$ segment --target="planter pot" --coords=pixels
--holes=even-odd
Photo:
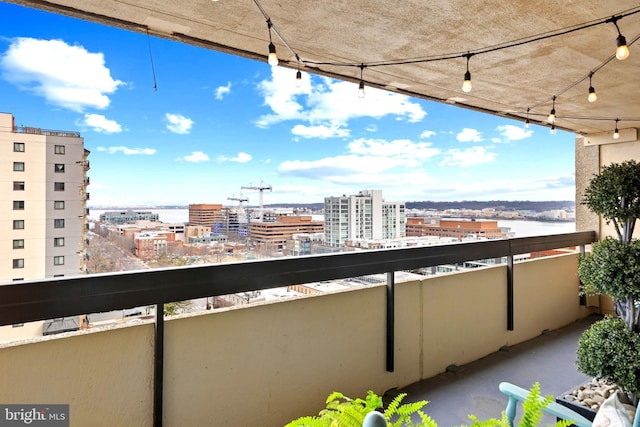
[[[591,421],[593,421],[597,412],[593,409],[589,408],[585,406],[572,401],[567,400],[562,397],[556,397],[555,401],[559,404],[568,408],[581,415]],[[574,390],[570,390],[567,392],[562,394],[561,396],[564,396],[572,392]]]

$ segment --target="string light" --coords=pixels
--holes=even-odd
[[[472,89],[471,75],[469,71],[469,60],[472,55],[473,57],[473,54],[468,53],[465,55],[466,59],[466,71],[464,75],[464,81],[462,87],[463,92],[467,93],[471,91]]]
[[[555,94],[552,98],[552,108],[548,117],[547,120],[549,123],[554,124],[555,122],[555,113],[556,115],[555,104],[556,97]]]
[[[620,136],[618,128],[618,122],[619,120],[620,119],[616,118],[615,123],[615,127],[613,135],[613,139],[619,139]]]
[[[555,135],[556,133],[555,123],[551,125],[550,133],[551,135]]]
[[[297,88],[300,88],[302,84],[302,74],[300,68],[300,59],[298,55],[296,53],[297,64],[298,62],[298,68],[296,74],[296,82],[295,84]]]
[[[276,48],[272,41],[271,31],[272,25],[271,19],[267,19],[267,23],[269,32],[269,40],[268,53],[269,51],[268,58],[268,63],[272,66],[277,66],[279,62],[279,60],[276,53]]]
[[[360,67],[360,71],[361,71],[360,75],[360,79],[358,93],[358,97],[360,98],[364,98],[365,96],[365,92],[364,87],[365,89],[363,78],[363,74],[364,64],[361,64]]]
[[[560,36],[582,30],[609,23],[614,23],[618,32],[618,36],[616,40],[617,48],[615,57],[620,60],[626,59],[629,55],[629,47],[616,22],[623,18],[640,13],[640,6],[620,12],[617,16],[602,18],[576,25],[528,37],[478,49],[473,52],[468,51],[466,54],[452,53],[429,57],[406,59],[399,59],[387,61],[378,61],[366,63],[330,62],[304,61],[306,65],[320,66],[322,65],[356,67],[361,69],[358,93],[359,97],[364,98],[364,91],[363,68],[368,67],[377,67],[397,65],[424,63],[462,58],[466,58],[466,69],[463,86],[463,91],[468,92],[472,90],[471,75],[469,68],[469,61],[471,56],[507,49]],[[269,56],[268,61],[270,65],[278,65],[279,61],[276,52],[276,48],[272,41],[272,28],[284,45],[298,61],[298,66],[296,72],[296,86],[300,87],[301,83],[300,59],[297,54],[287,42],[273,24],[258,0],[252,0],[267,21],[269,33]],[[592,78],[593,74],[610,62],[614,58],[613,54],[599,66],[594,69],[587,75],[552,97],[552,108],[547,120],[552,124],[551,131],[555,134],[555,101],[557,97],[589,77],[590,82],[588,99],[591,103],[597,100],[597,95],[592,85]],[[542,104],[541,102],[527,109],[525,128],[530,126],[530,110]],[[640,34],[631,40],[631,44],[635,43],[640,37]],[[590,118],[597,120],[604,120],[604,118]],[[590,119],[585,117],[575,119]]]
[[[593,86],[592,85],[592,77],[594,73],[590,71],[589,78],[588,100],[591,104],[597,100],[597,95]]]
[[[616,39],[616,58],[619,60],[625,60],[629,55],[629,49],[627,45],[626,38],[622,35],[618,26],[617,22],[620,18],[620,16],[615,16],[611,18],[611,21],[615,26],[618,32],[618,35]]]

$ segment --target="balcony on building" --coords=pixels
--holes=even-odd
[[[611,233],[610,228],[580,205],[583,189],[602,164],[640,158],[638,106],[640,102],[640,87],[639,54],[633,45],[627,62],[611,63],[597,82],[598,92],[610,96],[595,116],[587,110],[586,91],[558,97],[558,120],[553,126],[576,133],[576,203],[578,232],[562,235],[460,243],[437,247],[409,248],[274,259],[7,283],[0,287],[0,326],[85,316],[92,313],[151,305],[161,314],[164,303],[370,275],[383,275],[385,282],[300,298],[165,317],[137,318],[105,328],[64,332],[28,341],[3,344],[0,349],[0,403],[69,403],[73,426],[151,426],[277,426],[302,415],[318,413],[329,393],[338,390],[352,397],[399,388],[436,376],[451,365],[463,365],[606,309],[596,300],[578,298],[578,254],[595,239]],[[283,34],[300,34],[293,46],[316,58],[307,64],[285,54],[287,46],[276,39],[282,65],[384,89],[551,127],[545,121],[553,93],[598,66],[615,52],[615,20],[586,35],[578,31],[555,38],[547,45],[523,44],[508,57],[504,49],[471,58],[475,89],[462,95],[463,58],[459,58],[459,70],[447,63],[393,65],[388,73],[360,64],[391,52],[402,57],[422,57],[430,52],[425,46],[442,46],[434,51],[467,49],[470,38],[485,47],[509,39],[518,27],[531,28],[532,34],[605,16],[615,3],[614,13],[638,6],[635,2],[574,2],[565,8],[539,8],[534,15],[522,12],[527,2],[514,2],[508,8],[488,7],[485,1],[435,1],[432,14],[414,14],[415,2],[388,4],[357,0],[330,21],[312,18],[324,8],[344,7],[343,1],[302,8],[299,1],[264,2]],[[101,2],[20,0],[24,4],[106,24],[265,61],[267,27],[254,2],[196,0],[189,8],[181,2]],[[417,268],[488,258],[507,257],[505,264],[428,277],[410,273]],[[513,263],[513,255],[569,248],[565,253]],[[640,13],[618,20],[623,33],[639,27]],[[323,59],[340,57],[361,67],[322,67]],[[611,140],[615,117],[621,117],[619,139]],[[532,61],[539,58],[558,61],[560,65],[546,67]],[[529,114],[527,108],[548,95],[548,101]],[[39,133],[42,129],[17,127],[14,132]],[[220,13],[199,13],[217,6]],[[349,45],[338,42],[347,33]],[[78,163],[89,170],[89,160]]]
[[[0,401],[9,403],[32,402],[70,403],[74,425],[123,425],[153,425],[206,425],[214,417],[217,425],[281,425],[301,415],[317,413],[329,392],[336,390],[355,396],[403,387],[437,375],[453,364],[463,365],[499,350],[571,323],[600,309],[578,298],[577,259],[581,247],[595,240],[595,232],[579,232],[552,236],[481,241],[443,246],[356,252],[88,276],[10,283],[0,287],[0,317],[3,325],[50,319],[50,329],[64,330],[62,319],[82,319],[84,314],[153,305],[162,310],[162,303],[372,275],[383,279],[348,289],[292,299],[283,294],[282,300],[184,314],[165,319],[143,316],[104,328],[89,328],[1,346],[0,369],[6,384],[20,383],[20,387],[0,387]],[[563,254],[427,277],[410,272],[420,267],[490,257],[503,257],[569,247]]]

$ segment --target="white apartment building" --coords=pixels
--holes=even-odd
[[[405,237],[405,202],[387,202],[382,199],[382,190],[364,190],[355,195],[332,197],[325,197],[325,244],[331,246],[343,246],[348,239],[395,239]]]
[[[0,112],[0,214],[0,283],[83,274],[85,270],[85,255],[86,201],[90,195],[86,192],[88,181],[86,175],[89,165],[87,158],[89,151],[84,149],[84,141],[77,132],[57,131],[15,125],[13,115]]]

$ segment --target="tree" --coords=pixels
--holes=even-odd
[[[638,308],[640,304],[640,241],[633,238],[635,224],[640,215],[640,164],[633,160],[604,166],[600,173],[593,178],[586,190],[583,202],[595,213],[601,215],[608,224],[613,223],[618,239],[608,237],[594,244],[590,255],[580,256],[578,271],[582,284],[581,293],[588,295],[606,294],[612,298],[618,319],[608,317],[592,325],[580,338],[577,353],[577,368],[588,375],[605,378],[614,382],[624,389],[633,402],[637,404],[640,388],[640,359],[640,316]]]

